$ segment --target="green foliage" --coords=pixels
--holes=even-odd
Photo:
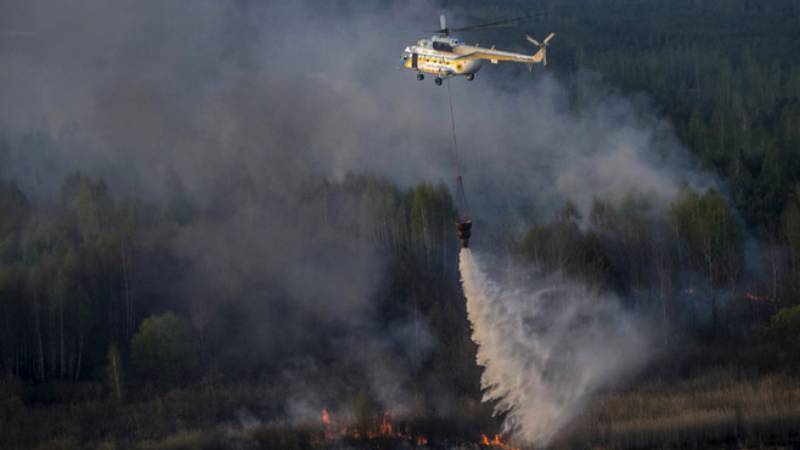
[[[677,235],[686,245],[690,256],[690,260],[696,267],[705,270],[707,278],[712,284],[727,281],[738,276],[743,265],[743,251],[744,241],[742,229],[734,213],[720,193],[714,189],[710,189],[701,195],[687,188],[672,206],[670,212],[671,221]]]
[[[598,236],[591,232],[583,232],[579,225],[581,218],[574,204],[568,202],[557,217],[549,224],[531,227],[522,238],[518,246],[518,252],[536,264],[539,269],[550,271],[563,271],[572,276],[583,280],[591,284],[606,285],[613,282],[609,269],[609,262],[601,247]]]
[[[138,331],[133,337],[131,343],[131,349],[132,361],[137,372],[142,378],[157,382],[176,383],[186,380],[195,374],[198,348],[196,335],[188,321],[171,312],[167,312],[161,315],[151,316],[143,320]]]
[[[768,330],[775,337],[785,340],[787,345],[792,345],[800,342],[800,304],[792,307],[785,307],[780,310],[770,318]]]

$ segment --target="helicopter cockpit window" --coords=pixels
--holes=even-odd
[[[433,41],[433,48],[438,51],[451,51],[454,49],[453,48],[449,43],[437,41]]]

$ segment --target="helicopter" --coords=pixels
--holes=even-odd
[[[467,45],[461,40],[450,36],[450,32],[459,32],[503,26],[521,20],[521,18],[470,26],[459,28],[448,28],[445,15],[440,15],[440,27],[430,39],[421,39],[414,45],[406,47],[402,56],[402,67],[413,70],[417,72],[417,80],[424,80],[426,73],[434,76],[435,85],[442,85],[443,78],[459,76],[463,76],[470,81],[474,80],[476,74],[486,59],[493,64],[497,64],[501,61],[524,63],[532,70],[534,64],[542,63],[545,67],[547,63],[546,50],[551,40],[555,37],[555,33],[551,33],[540,42],[527,34],[526,37],[529,42],[538,47],[538,51],[532,55],[528,55],[499,50],[493,46],[489,48]]]

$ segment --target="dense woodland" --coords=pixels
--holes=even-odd
[[[342,320],[325,322],[293,305],[297,298],[273,282],[257,282],[246,272],[248,300],[211,304],[201,292],[185,288],[189,279],[211,274],[178,249],[181,238],[200,224],[216,223],[221,213],[240,214],[251,204],[273,201],[246,172],[228,174],[236,183],[220,183],[211,204],[195,204],[182,190],[180,180],[172,180],[168,199],[142,199],[114,192],[97,175],[75,172],[62,181],[58,194],[48,199],[24,191],[13,177],[0,181],[0,374],[0,441],[23,447],[68,434],[83,443],[125,433],[128,440],[158,439],[186,426],[147,424],[145,408],[129,412],[139,418],[138,427],[114,422],[99,428],[85,425],[101,407],[47,414],[47,406],[101,402],[112,415],[139,400],[153,399],[170,392],[191,406],[180,389],[198,389],[196,402],[209,401],[210,386],[250,386],[240,397],[264,421],[283,416],[288,407],[281,392],[258,393],[258,383],[279,384],[290,368],[301,374],[305,359],[317,361],[311,371],[331,403],[356,404],[360,412],[385,409],[364,367],[346,358],[328,336],[370,341],[380,328],[425,323],[408,338],[380,344],[381,358],[403,373],[401,387],[414,401],[410,408],[419,416],[458,415],[486,418],[488,409],[480,406],[479,375],[457,274],[457,244],[453,230],[456,206],[445,184],[424,184],[405,190],[377,177],[353,174],[340,181],[309,181],[298,198],[308,200],[316,219],[310,245],[332,249],[338,236],[348,236],[351,255],[378,254],[384,270],[366,311],[372,328]],[[711,170],[724,181],[719,189],[697,192],[687,189],[661,214],[634,193],[620,206],[598,198],[585,218],[568,202],[559,214],[518,234],[500,233],[482,246],[501,248],[530,269],[558,271],[619,296],[627,307],[654,317],[669,363],[648,369],[668,378],[715,365],[735,365],[756,370],[793,371],[797,360],[792,347],[800,337],[800,27],[800,4],[792,0],[647,0],[549,0],[537,2],[442,1],[463,17],[477,20],[524,14],[533,16],[526,28],[559,32],[550,54],[551,67],[566,78],[584,72],[601,74],[607,84],[627,95],[645,95],[659,114],[669,119],[700,168]],[[306,321],[315,332],[283,349],[249,344],[260,326],[247,321],[260,298],[273,298],[264,314],[283,313],[295,323]],[[180,412],[190,424],[210,424],[236,409],[216,399],[207,416]],[[0,166],[15,154],[0,132]],[[236,299],[236,289],[215,294]]]

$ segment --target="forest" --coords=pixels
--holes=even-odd
[[[158,195],[124,187],[114,178],[126,176],[125,162],[111,171],[101,164],[53,170],[44,162],[63,137],[40,130],[17,131],[0,117],[0,448],[404,448],[389,440],[327,442],[319,411],[352,415],[354,436],[369,436],[389,411],[417,435],[415,448],[512,448],[480,439],[499,431],[499,421],[481,400],[481,377],[458,271],[458,244],[454,229],[458,208],[448,178],[407,183],[378,172],[351,170],[341,176],[319,173],[290,149],[271,149],[290,141],[304,146],[304,137],[287,132],[289,141],[245,143],[264,152],[258,168],[249,160],[215,167],[199,196],[190,179],[169,168],[158,173]],[[631,190],[621,202],[595,196],[587,212],[568,199],[513,228],[488,223],[489,232],[475,236],[473,243],[536,273],[557,274],[620,298],[624,308],[648,318],[655,336],[652,361],[574,421],[553,445],[565,448],[723,447],[735,442],[742,448],[796,445],[800,411],[795,406],[800,356],[800,63],[800,4],[792,0],[638,0],[440,1],[433,5],[464,22],[524,16],[523,30],[557,31],[547,70],[565,81],[573,110],[581,110],[581,77],[599,80],[610,93],[643,102],[667,122],[697,169],[717,180],[702,191],[686,184],[667,206]],[[500,91],[528,73],[525,68],[502,68],[493,82]],[[698,409],[662,417],[660,399],[680,399]],[[477,38],[501,46],[519,42],[504,29],[481,32]],[[395,1],[368,7],[383,15]],[[0,61],[11,53],[0,36]],[[326,9],[360,9],[347,1]],[[47,177],[47,190],[29,180]],[[154,147],[177,145],[169,136]],[[636,407],[642,417],[626,417]],[[304,122],[304,116],[280,120]],[[3,99],[3,110],[16,107]]]

